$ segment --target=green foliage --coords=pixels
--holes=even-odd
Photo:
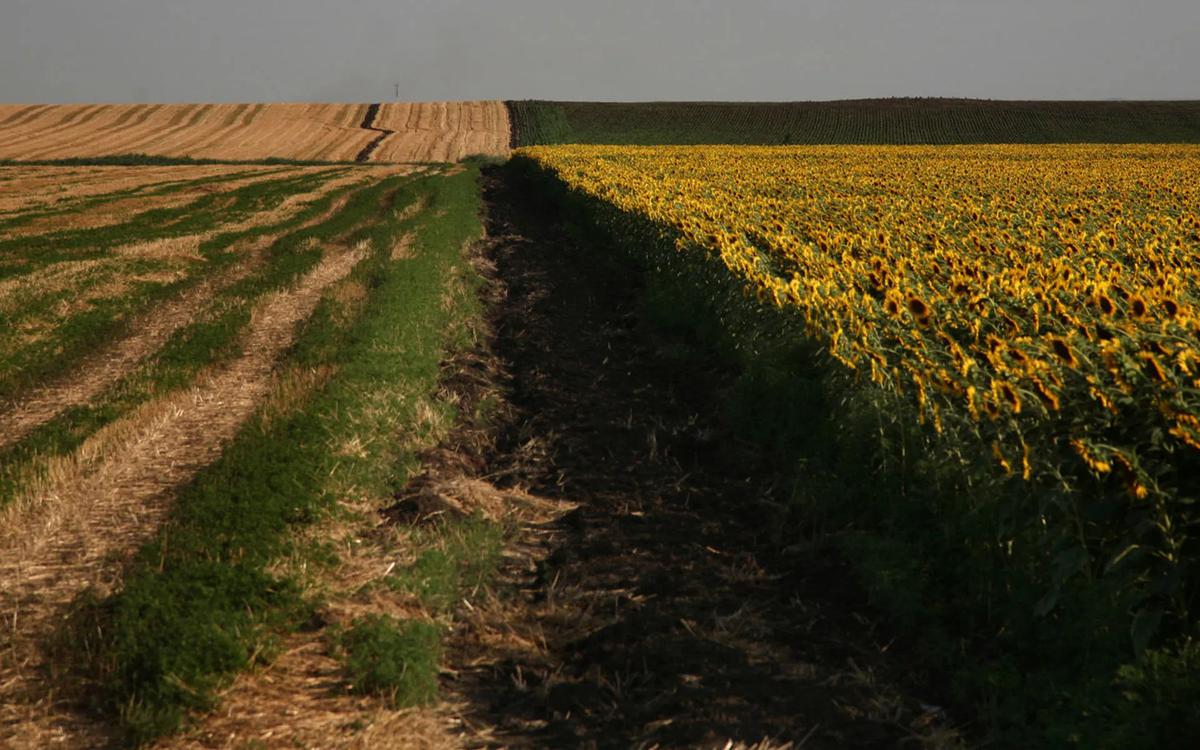
[[[444,522],[412,540],[415,547],[426,547],[413,565],[392,574],[388,582],[393,587],[416,595],[426,607],[436,613],[449,612],[468,594],[484,584],[495,569],[502,549],[503,529],[480,516],[465,520]]]
[[[336,649],[341,653],[352,691],[359,693],[384,696],[397,708],[430,704],[437,698],[440,643],[440,629],[432,623],[417,621],[400,622],[385,615],[371,615],[355,620],[352,626],[335,638]]]
[[[531,145],[569,143],[574,142],[573,138],[574,134],[563,104],[540,101],[510,101],[505,103],[510,116],[511,144],[513,148]]]
[[[1193,102],[1013,102],[982,100],[904,98],[823,102],[756,103],[686,102],[623,103],[508,101],[514,146],[572,143],[639,145],[692,144],[940,144],[969,143],[1200,143],[1200,104]]]
[[[1124,699],[1118,705],[1119,717],[1115,723],[1119,729],[1106,746],[1112,748],[1192,748],[1200,734],[1200,682],[1196,676],[1200,671],[1200,642],[1191,641],[1170,649],[1148,651],[1138,662],[1121,668],[1117,682]]]

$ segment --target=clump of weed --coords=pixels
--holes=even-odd
[[[437,678],[440,647],[440,629],[432,623],[419,621],[400,621],[386,615],[368,615],[354,620],[351,626],[334,637],[334,648],[343,661],[346,675],[352,692],[385,697],[396,707],[426,705],[437,699]]]
[[[412,565],[393,574],[389,581],[390,587],[415,595],[430,611],[441,614],[450,610],[469,593],[486,583],[488,577],[494,570],[503,545],[504,532],[501,526],[480,516],[476,516],[465,520],[442,523],[428,531],[421,532],[412,541],[416,547],[427,547]]]

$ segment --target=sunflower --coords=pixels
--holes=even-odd
[[[1015,388],[1009,383],[1001,381],[993,381],[993,392],[999,400],[1007,404],[1015,414],[1020,414],[1022,405],[1020,398]]]
[[[1082,440],[1078,439],[1073,439],[1070,443],[1080,457],[1088,467],[1098,474],[1107,474],[1112,471],[1112,467],[1110,463],[1094,454]]]
[[[1196,450],[1200,450],[1200,419],[1191,415],[1182,414],[1177,417],[1176,425],[1169,430],[1170,434]]]
[[[968,386],[966,393],[967,408],[971,418],[975,422],[979,422],[980,417],[976,403],[977,390],[975,386]]]
[[[1069,345],[1064,339],[1057,337],[1051,337],[1049,341],[1052,350],[1056,357],[1064,364],[1073,368],[1078,363]]]
[[[1035,391],[1047,408],[1052,411],[1058,411],[1060,408],[1060,401],[1057,395],[1039,378],[1033,378],[1032,382]]]
[[[1130,313],[1136,318],[1144,318],[1147,314],[1149,309],[1147,303],[1140,296],[1131,296],[1128,302]]]
[[[1014,472],[1011,464],[1003,453],[998,442],[993,442],[992,447],[993,455],[1004,471],[1006,475],[1011,476]]]
[[[1149,352],[1140,352],[1137,357],[1146,363],[1143,367],[1147,372],[1151,379],[1159,383],[1164,383],[1168,382],[1167,376],[1161,364],[1155,355]]]

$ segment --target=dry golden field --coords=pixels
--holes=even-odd
[[[20,161],[107,156],[117,154],[145,154],[155,156],[248,161],[270,158],[330,161],[354,161],[378,138],[379,143],[366,158],[377,162],[455,161],[470,154],[506,155],[509,147],[509,119],[502,101],[385,104],[369,122],[369,104],[316,104],[0,105],[0,158]]]

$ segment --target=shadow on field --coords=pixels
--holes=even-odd
[[[554,211],[498,168],[485,175],[490,257],[501,290],[492,313],[495,352],[506,375],[512,419],[503,426],[486,472],[496,484],[576,506],[550,523],[525,528],[524,543],[508,560],[489,633],[461,632],[452,641],[450,690],[466,704],[464,718],[481,745],[556,747],[725,747],[728,741],[766,747],[894,747],[929,732],[934,714],[884,680],[887,643],[865,616],[847,572],[834,561],[779,543],[781,512],[771,470],[715,420],[725,374],[640,322],[638,274],[573,237]]]

